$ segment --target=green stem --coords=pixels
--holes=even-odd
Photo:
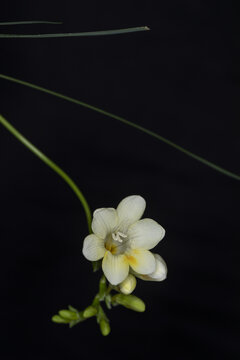
[[[21,80],[2,74],[0,74],[0,78],[16,83],[29,87],[34,89],[54,96],[76,104],[94,111],[104,115],[110,118],[112,118],[125,124],[135,128],[153,137],[174,148],[188,156],[219,172],[225,175],[240,181],[240,176],[221,167],[201,157],[178,145],[164,137],[148,129],[136,124],[121,117],[86,103],[70,97],[62,94],[39,86],[25,81]]]
[[[61,168],[45,155],[29,141],[14,127],[1,115],[0,116],[0,123],[25,146],[40,159],[54,171],[67,183],[74,192],[80,201],[84,209],[86,215],[89,231],[91,234],[91,212],[88,204],[84,196],[76,184]]]
[[[131,33],[135,32],[151,30],[146,26],[129,28],[112,30],[95,31],[89,32],[69,33],[62,33],[42,34],[0,34],[0,38],[37,38],[35,39],[44,38],[51,38],[72,37],[85,37],[96,36],[117,35]]]
[[[11,25],[9,26],[16,25],[24,25],[41,24],[62,24],[62,22],[45,21],[19,21],[13,22],[14,21],[10,22],[0,22],[0,26],[7,26]]]
[[[109,284],[105,293],[106,296],[110,294],[110,293],[113,289],[113,287]]]

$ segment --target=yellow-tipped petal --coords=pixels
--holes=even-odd
[[[129,264],[134,271],[141,274],[149,274],[154,272],[156,267],[156,263],[155,259],[153,255],[150,251],[143,249],[136,249],[129,251],[126,255]]]
[[[121,255],[115,255],[111,254],[108,250],[105,254],[102,265],[102,268],[105,275],[109,282],[113,285],[117,285],[123,281],[128,275],[129,271],[129,267],[128,262],[125,256],[126,255],[119,254]]]

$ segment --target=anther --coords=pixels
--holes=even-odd
[[[123,242],[123,238],[122,240],[121,237],[124,238],[125,238],[128,236],[118,231],[116,233],[112,233],[112,236],[113,240],[117,241],[121,243]]]

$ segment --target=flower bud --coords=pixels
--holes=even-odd
[[[166,279],[167,275],[167,267],[165,262],[162,257],[158,254],[154,254],[155,259],[156,263],[156,268],[154,272],[155,273],[150,274],[150,278],[151,277],[153,281],[162,281]]]
[[[165,262],[162,257],[158,254],[153,254],[155,258],[156,265],[155,270],[153,273],[145,275],[134,273],[137,277],[143,280],[150,281],[162,281],[166,279],[167,275],[167,267]]]
[[[145,305],[143,301],[139,298],[133,295],[118,294],[112,297],[112,302],[115,303],[119,304],[129,309],[139,312],[144,312],[145,310]]]
[[[136,277],[131,274],[129,274],[125,280],[121,283],[120,283],[119,287],[121,292],[126,295],[131,294],[134,290],[136,286]]]
[[[66,323],[64,324],[69,323],[69,320],[65,319],[58,315],[54,315],[53,317],[52,315],[52,321],[56,323]]]
[[[104,319],[101,319],[100,322],[100,329],[103,336],[105,336],[109,335],[110,331],[111,331],[110,327],[109,322]]]
[[[83,315],[84,318],[89,318],[96,315],[97,311],[98,310],[94,307],[90,305],[91,306],[89,306],[84,310]]]
[[[60,316],[65,319],[70,321],[73,320],[77,320],[79,317],[77,313],[69,310],[60,310],[59,313]]]

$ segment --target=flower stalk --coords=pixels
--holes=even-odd
[[[89,231],[91,234],[91,222],[92,220],[90,208],[83,194],[76,184],[65,171],[64,171],[55,163],[42,152],[34,145],[28,140],[13,126],[0,114],[0,123],[14,136],[25,146],[41,160],[55,172],[66,182],[76,195],[80,201],[82,205],[85,212],[86,217]]]

